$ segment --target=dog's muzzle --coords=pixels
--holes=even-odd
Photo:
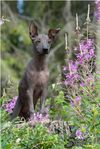
[[[43,53],[46,54],[48,54],[49,50],[45,48],[44,50],[43,48]]]

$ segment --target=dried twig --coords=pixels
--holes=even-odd
[[[87,27],[87,38],[88,40],[89,30],[89,25],[91,20],[90,19],[90,15],[89,17],[90,13],[90,4],[88,4],[88,9],[86,21]]]
[[[68,33],[66,31],[65,36],[65,50],[69,49],[68,48]]]

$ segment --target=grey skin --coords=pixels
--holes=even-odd
[[[45,99],[46,101],[47,90],[49,74],[47,60],[47,54],[49,53],[51,45],[55,37],[60,30],[59,28],[57,29],[51,29],[48,31],[48,35],[42,34],[38,34],[38,29],[36,25],[32,22],[31,23],[29,27],[29,34],[33,44],[34,50],[34,55],[32,59],[29,63],[21,80],[19,84],[18,91],[19,93],[17,101],[14,108],[13,112],[11,116],[11,119],[13,119],[18,116],[23,117],[26,119],[31,118],[33,118],[36,105],[39,98],[40,98],[40,107],[39,112],[42,113],[44,109]]]

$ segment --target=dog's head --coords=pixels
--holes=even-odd
[[[33,23],[35,22],[31,22],[30,26],[29,27],[29,34],[32,41],[34,45],[36,51],[40,54],[48,54],[50,50],[51,45],[58,32],[60,31],[60,28],[55,29],[51,29],[49,30],[47,35],[45,34],[38,34],[38,27]]]

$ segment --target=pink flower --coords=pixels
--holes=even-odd
[[[95,0],[96,10],[94,14],[95,16],[97,21],[99,21],[100,19],[100,0]]]
[[[85,85],[84,81],[83,83],[82,81],[80,84],[81,87],[84,87]]]
[[[81,97],[80,96],[76,96],[76,98],[72,100],[70,101],[72,102],[70,102],[73,107],[76,106],[82,105],[81,104]]]
[[[18,97],[16,95],[14,98],[13,96],[13,100],[12,98],[8,103],[2,105],[2,106],[8,113],[12,113],[15,105]]]
[[[85,140],[84,135],[80,129],[79,128],[76,132],[76,137],[81,140],[84,140],[84,138]]]
[[[81,100],[81,97],[79,96],[76,97],[76,101],[78,104]]]
[[[65,72],[67,70],[67,66],[64,66],[63,69]]]
[[[30,119],[30,124],[31,126],[35,126],[35,124],[39,123],[43,123],[41,124],[48,122],[49,120],[49,114],[47,113],[43,114],[36,112],[38,113],[34,113],[34,117]]]

